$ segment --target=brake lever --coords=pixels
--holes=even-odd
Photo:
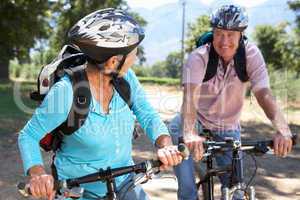
[[[255,145],[255,146],[254,150],[253,148],[255,155],[261,155],[265,154],[270,150],[267,145],[263,144],[261,145]]]
[[[71,189],[67,188],[62,188],[60,191],[60,192],[64,198],[67,198],[78,199],[82,197],[84,192],[84,188],[80,187],[72,187]]]

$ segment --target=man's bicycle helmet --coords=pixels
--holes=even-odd
[[[211,26],[214,28],[218,28],[222,29],[239,31],[243,31],[247,28],[248,24],[248,16],[244,8],[234,5],[226,5],[222,6],[214,12],[213,13],[211,17]]]
[[[144,38],[144,32],[140,25],[129,15],[124,11],[117,9],[111,8],[96,11],[84,17],[75,24],[69,31],[68,36],[71,42],[79,47],[81,51],[85,54],[91,59],[97,63],[103,63],[111,57],[117,55],[123,55],[123,64],[127,55],[134,49],[135,49]]]

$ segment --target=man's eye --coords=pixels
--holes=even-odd
[[[217,32],[216,31],[216,36],[221,36],[221,33]]]

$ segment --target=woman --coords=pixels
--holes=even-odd
[[[131,156],[132,146],[132,134],[136,117],[152,142],[158,147],[157,154],[159,160],[164,164],[163,168],[176,165],[181,162],[181,155],[172,144],[166,127],[157,114],[146,99],[145,94],[133,71],[129,69],[136,59],[137,47],[144,37],[144,33],[140,26],[127,14],[121,10],[111,9],[104,9],[92,13],[82,19],[73,26],[68,35],[71,42],[79,48],[88,58],[85,69],[91,91],[92,97],[88,115],[83,125],[72,134],[63,138],[63,142],[54,159],[58,179],[65,179],[83,176],[95,172],[101,168],[113,168],[131,165],[133,161]],[[40,107],[37,108],[31,119],[22,130],[19,137],[19,145],[26,175],[30,176],[30,189],[33,197],[53,199],[55,194],[53,187],[54,177],[45,171],[40,153],[39,142],[45,135],[45,133],[50,132],[66,120],[72,104],[73,96],[72,84],[69,76],[66,75],[52,87]],[[106,195],[106,184],[101,182],[83,184],[86,193],[83,199],[95,199]],[[127,193],[123,199],[130,200],[136,199],[141,200],[148,199],[142,188],[138,186]],[[116,179],[117,188],[129,182],[133,176],[127,175]],[[121,96],[122,91],[129,93],[130,108]],[[123,81],[112,84],[112,82],[120,77],[124,77]]]

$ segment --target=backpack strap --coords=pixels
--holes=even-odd
[[[73,94],[73,100],[72,104],[71,109],[65,122],[63,122],[60,126],[55,129],[54,133],[59,133],[59,135],[70,135],[74,132],[78,130],[84,123],[87,117],[89,112],[89,108],[91,101],[91,93],[87,76],[86,72],[84,68],[84,65],[80,65],[72,68],[71,67],[66,69],[66,73],[70,76],[72,82]]]
[[[242,82],[247,82],[249,80],[249,76],[248,76],[246,67],[247,65],[246,53],[245,46],[245,39],[242,37],[240,41],[239,47],[238,47],[236,55],[234,57],[234,64],[235,70],[237,74],[237,75]]]
[[[209,32],[206,32],[199,37],[196,41],[196,48],[197,48],[205,44],[210,43],[213,41],[213,32],[211,31],[207,31]]]
[[[114,87],[119,94],[122,99],[126,102],[130,109],[132,108],[131,95],[131,91],[130,84],[122,77],[118,77],[118,75],[113,73],[111,82]]]
[[[202,81],[203,83],[209,80],[214,77],[217,72],[218,63],[219,61],[219,57],[214,48],[212,44],[212,42],[210,46],[209,57],[208,62],[205,74],[203,81]]]

